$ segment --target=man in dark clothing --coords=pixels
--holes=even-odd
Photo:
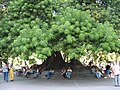
[[[106,67],[106,71],[105,72],[107,77],[109,77],[110,73],[110,68],[111,68],[109,64],[107,64]]]

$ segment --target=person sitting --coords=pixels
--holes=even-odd
[[[92,66],[91,69],[91,73],[94,74],[96,73],[96,69],[97,67],[96,66]]]
[[[48,78],[46,79],[50,79],[53,74],[54,76],[55,71],[52,69],[49,70],[47,75],[44,75]]]
[[[61,71],[61,73],[64,79],[65,77],[66,79],[66,71],[64,67]]]
[[[102,76],[102,74],[97,68],[95,74],[96,78],[101,78]]]
[[[106,65],[106,69],[105,72],[107,78],[109,78],[111,73],[111,71],[110,73],[111,69],[110,71],[111,67],[109,63]]]
[[[25,77],[27,77],[27,79],[30,75],[30,69],[27,69],[25,73]]]
[[[32,69],[28,69],[25,74],[25,77],[28,77],[26,78],[30,77],[31,74],[34,74],[34,70]]]
[[[66,72],[66,77],[69,79],[71,79],[72,75],[72,70],[69,66]]]
[[[39,77],[40,73],[41,75],[41,70],[38,68],[37,68],[34,73],[34,79]]]
[[[17,69],[19,70],[15,70],[15,75],[19,77],[22,76],[23,72],[21,69]]]

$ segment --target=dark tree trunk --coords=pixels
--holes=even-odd
[[[58,51],[56,52],[54,52],[53,55],[49,56],[39,67],[40,67],[42,71],[51,69],[51,68],[55,70],[55,71],[59,71],[63,68],[64,68],[68,69],[66,68],[71,67],[74,72],[76,76],[80,74],[78,73],[83,73],[83,72],[87,73],[91,73],[90,68],[83,65],[80,61],[76,59],[72,59],[70,63],[66,62],[65,61],[62,56],[60,52]]]
[[[45,70],[50,69],[53,68],[51,69],[57,70],[61,70],[62,68],[66,66],[66,65],[65,61],[64,61],[62,56],[60,52],[58,51],[57,51],[52,54],[54,55],[49,56],[43,63],[40,67],[41,67],[41,69]]]
[[[74,70],[76,70],[79,69],[77,70],[84,68],[84,66],[79,60],[73,59],[72,59],[70,63],[66,62],[65,61],[62,56],[60,52],[58,51],[55,52],[45,60],[42,64],[41,66],[40,64],[40,68],[43,70],[48,70],[52,68],[52,69],[57,70],[62,70],[60,69],[70,67]]]
[[[73,76],[74,78],[83,77],[81,76],[85,77],[83,76],[88,75],[95,76],[91,74],[91,70],[90,67],[84,66],[80,61],[76,59],[72,59],[70,63],[66,62],[65,61],[62,56],[60,52],[58,51],[55,52],[50,56],[39,66],[37,66],[41,68],[41,72],[45,70],[47,70],[54,69],[54,70],[59,72],[60,71],[64,68],[67,69],[68,67],[72,67],[71,68],[73,71],[72,77]]]

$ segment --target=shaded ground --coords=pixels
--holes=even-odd
[[[3,77],[1,73],[0,76],[0,90],[67,90],[65,89],[72,90],[109,90],[107,89],[112,90],[116,90],[120,89],[120,87],[114,87],[114,79],[110,78],[111,79],[104,78],[100,79],[92,78],[81,78],[78,80],[72,80],[74,79],[69,80],[65,79],[67,80],[59,79],[60,80],[56,79],[52,79],[48,80],[45,78],[41,78],[35,79],[31,78],[19,77],[15,77],[15,80],[12,82],[8,82],[8,83],[3,81]]]

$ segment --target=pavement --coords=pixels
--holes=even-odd
[[[57,79],[51,78],[53,79],[40,78],[40,77],[37,79],[30,78],[20,77],[15,77],[14,81],[12,82],[8,82],[8,83],[3,81],[3,76],[1,72],[0,74],[0,90],[68,90],[66,89],[71,90],[120,90],[120,87],[115,87],[114,84],[114,78],[103,78],[99,79],[93,78],[79,78],[78,80],[76,79],[66,80],[68,79]]]

